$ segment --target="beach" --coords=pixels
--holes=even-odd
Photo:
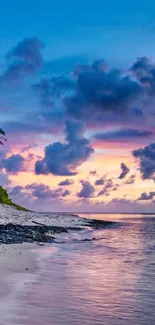
[[[101,229],[84,226],[81,231],[73,230],[54,234],[55,240],[49,243],[0,244],[0,325],[70,325],[74,324],[97,325],[154,325],[154,297],[155,293],[154,284],[155,279],[154,270],[154,262],[155,258],[154,251],[155,217],[151,215],[101,215],[81,215],[81,223],[85,222],[85,217],[89,219],[111,220],[116,221]],[[79,217],[74,217],[74,225],[78,223]],[[60,219],[65,223],[64,215],[60,215]],[[51,219],[54,226],[54,218],[51,213]],[[43,222],[44,215],[40,215]],[[61,224],[57,219],[57,225]]]
[[[36,269],[35,252],[36,248],[36,244],[14,244],[16,245],[10,244],[12,245],[0,245],[0,266],[1,264],[0,271],[0,324],[11,324],[14,311],[16,310],[16,299],[22,295],[27,290],[26,286],[33,280]]]
[[[83,229],[88,225],[87,220],[76,215],[69,214],[49,213],[41,213],[21,211],[16,210],[16,208],[4,204],[0,204],[0,266],[0,325],[13,324],[13,319],[16,318],[16,310],[20,310],[19,302],[29,289],[29,285],[33,282],[35,282],[40,268],[39,267],[42,259],[40,259],[40,252],[45,250],[42,246],[48,243],[52,243],[58,238],[62,238],[65,233],[77,231]]]

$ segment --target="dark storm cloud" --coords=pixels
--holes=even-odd
[[[104,185],[105,180],[103,179],[105,178],[101,178],[97,180],[96,179],[95,184],[96,186],[100,185]]]
[[[141,81],[141,78],[148,76],[154,67],[154,65],[153,65],[151,60],[149,58],[145,57],[139,57],[136,61],[131,67],[130,69],[136,77],[137,79]]]
[[[116,69],[112,69],[106,72],[100,69],[96,70],[95,66],[93,65],[91,66],[85,67],[85,70],[81,70],[78,75],[77,82],[78,90],[71,96],[69,96],[64,99],[64,104],[66,105],[68,113],[75,118],[84,119],[90,118],[93,114],[94,117],[97,113],[101,114],[106,111],[110,111],[114,112],[118,114],[122,114],[128,110],[128,108],[131,108],[136,99],[140,98],[141,94],[143,93],[143,89],[141,85],[136,81],[132,79],[129,75],[123,75],[121,71]]]
[[[7,158],[3,159],[2,162],[2,166],[6,171],[9,174],[18,174],[18,172],[26,171],[25,170],[24,165],[25,159],[19,154],[13,154]]]
[[[76,88],[76,82],[75,80],[62,75],[59,76],[50,78],[45,78],[43,79],[38,83],[34,85],[33,86],[33,90],[39,95],[41,103],[44,107],[53,107],[54,105],[54,100],[60,98],[63,94],[63,96],[69,92],[69,91],[77,89]]]
[[[121,172],[120,177],[119,175],[119,179],[124,179],[126,176],[130,171],[130,169],[123,163],[121,163],[121,167],[120,165],[122,171]]]
[[[51,173],[53,174],[62,176],[75,175],[77,174],[76,168],[88,159],[94,151],[90,144],[89,140],[83,136],[85,130],[83,123],[79,122],[71,121],[66,122],[65,134],[67,143],[56,142],[50,145],[45,148],[45,154],[43,159],[36,162],[35,167],[35,171],[37,175],[42,174],[47,174]]]
[[[153,95],[155,90],[155,65],[149,58],[145,57],[139,57],[136,62],[132,65],[131,70],[134,75],[140,82],[142,84],[145,86],[150,95]]]
[[[74,184],[74,181],[69,179],[67,179],[63,181],[58,184],[60,186],[65,186]]]
[[[32,87],[41,104],[41,107],[45,109],[40,112],[41,118],[49,123],[49,121],[53,122],[57,125],[61,125],[61,130],[67,117],[79,120],[83,120],[88,128],[91,128],[103,125],[116,125],[120,128],[120,124],[124,127],[116,131],[96,134],[95,138],[108,141],[130,141],[130,139],[142,139],[153,135],[150,130],[145,130],[145,126],[144,122],[145,118],[144,101],[145,96],[149,94],[144,84],[141,83],[132,70],[126,72],[118,69],[109,69],[104,60],[98,60],[90,64],[77,64],[71,76],[59,75],[43,79]],[[137,125],[141,125],[141,130],[137,129]]]
[[[150,145],[143,147],[145,148],[140,148],[136,150],[132,151],[132,153],[134,157],[139,159],[139,169],[141,173],[142,177],[142,179],[154,179],[155,167],[155,143],[151,143]]]
[[[104,113],[109,112],[120,115],[126,114],[128,109],[135,110],[135,115],[140,116],[141,109],[136,109],[135,107],[137,99],[140,99],[144,90],[142,85],[129,74],[129,72],[125,72],[118,69],[109,69],[104,60],[98,60],[90,64],[80,64],[76,66],[71,77],[66,77],[65,75],[55,76],[51,78],[43,78],[40,82],[33,86],[34,91],[38,94],[41,104],[45,107],[49,107],[54,108],[56,104],[56,100],[61,99],[61,105],[66,108],[66,115],[77,119],[87,121],[95,119],[99,119],[104,116]]]
[[[82,184],[82,188],[80,192],[78,194],[77,192],[77,197],[82,198],[89,198],[93,197],[93,196],[95,189],[91,184],[90,182],[82,180],[80,183]]]
[[[145,200],[143,201],[148,200],[152,200],[154,198],[155,194],[155,192],[152,191],[151,193],[150,191],[148,195],[146,192],[141,193],[141,196],[137,199],[140,200]]]
[[[30,75],[34,73],[43,66],[43,58],[41,53],[41,49],[44,48],[44,44],[37,38],[39,37],[33,37],[31,38],[25,38],[21,41],[13,48],[11,49],[7,55],[7,60],[8,66],[7,70],[2,78],[3,79],[7,81],[15,81],[27,75]]]
[[[67,190],[63,190],[62,188],[55,189],[53,190],[52,191],[48,185],[40,184],[33,183],[33,184],[28,185],[24,188],[27,190],[30,190],[32,192],[32,196],[39,199],[39,198],[41,199],[45,198],[46,199],[54,199],[68,196],[71,193]]]
[[[154,134],[150,131],[143,130],[129,129],[118,129],[120,130],[110,131],[111,132],[98,133],[92,137],[97,140],[98,140],[117,142],[117,141],[124,142],[130,141],[130,140],[138,138],[144,138],[152,136]]]

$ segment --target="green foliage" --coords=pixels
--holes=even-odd
[[[4,187],[0,186],[0,203],[6,204],[10,204],[11,206],[12,202],[11,199],[10,199],[6,190],[2,188]]]
[[[29,210],[21,206],[16,204],[13,202],[12,201],[9,197],[7,191],[5,189],[4,190],[2,186],[0,186],[0,204],[6,204],[14,207],[18,210],[26,211],[30,211]]]

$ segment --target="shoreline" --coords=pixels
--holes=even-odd
[[[35,282],[39,268],[37,264],[37,256],[39,252],[38,245],[34,244],[22,244],[0,245],[0,266],[1,264],[0,273],[0,314],[1,324],[13,324],[12,319],[13,315],[19,307],[19,302],[21,296],[25,295],[28,290],[29,286],[32,282]]]
[[[106,221],[92,220],[81,218],[77,215],[61,214],[45,214],[32,212],[18,211],[15,208],[0,204],[0,273],[0,314],[1,324],[8,325],[14,324],[13,318],[19,317],[18,311],[23,308],[23,302],[29,289],[31,284],[36,282],[43,269],[42,263],[46,257],[46,244],[54,244],[59,236],[60,239],[62,233],[70,233],[90,228],[90,230],[104,228],[113,224],[113,223]],[[41,249],[44,253],[41,257]],[[53,251],[56,249],[53,245]],[[43,245],[45,247],[39,247]]]
[[[12,207],[0,203],[0,244],[9,244],[32,243],[51,243],[55,241],[55,234],[63,233],[67,233],[71,231],[81,231],[87,227],[91,229],[98,229],[108,227],[114,224],[114,222],[108,221],[99,220],[82,218],[77,215],[70,214],[40,213],[35,212],[19,211]]]

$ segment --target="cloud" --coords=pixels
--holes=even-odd
[[[50,108],[50,107],[53,108],[54,104],[54,100],[61,98],[63,96],[67,95],[68,93],[69,92],[76,89],[76,82],[75,80],[65,76],[61,75],[59,76],[54,76],[51,78],[44,78],[38,83],[32,86],[32,87],[36,94],[38,94],[40,99],[41,104],[45,107]]]
[[[11,49],[7,55],[7,59],[8,67],[5,73],[2,78],[3,80],[8,81],[15,81],[19,80],[27,75],[31,75],[37,71],[42,67],[43,63],[43,58],[41,53],[41,49],[44,48],[44,44],[40,41],[38,37],[34,37],[30,38],[26,37],[15,46],[15,47]]]
[[[124,198],[115,198],[113,199],[108,203],[111,204],[130,204],[133,202],[129,200]]]
[[[143,87],[135,80],[128,75],[117,69],[113,69],[105,71],[102,65],[97,65],[93,63],[92,65],[87,65],[79,67],[77,74],[77,91],[74,92],[73,95],[66,96],[64,99],[64,104],[66,105],[68,113],[75,118],[86,120],[93,116],[93,117],[97,114],[102,114],[103,112],[110,111],[114,112],[118,114],[123,114],[136,103],[136,100],[140,98],[143,92]]]
[[[10,189],[9,194],[12,196],[19,196],[24,189],[24,187],[18,185]]]
[[[56,142],[50,145],[45,148],[45,154],[43,159],[36,162],[35,167],[35,171],[37,175],[43,174],[47,174],[51,173],[55,175],[65,176],[72,175],[77,175],[77,167],[90,158],[91,155],[94,151],[90,144],[89,140],[83,136],[85,130],[83,123],[79,122],[71,121],[71,120],[66,122],[65,134],[67,143]]]
[[[25,171],[25,169],[24,165],[25,159],[19,154],[13,154],[7,158],[3,159],[2,162],[2,166],[5,170],[7,172],[10,174],[18,174],[20,172]]]
[[[132,175],[127,179],[129,180],[126,180],[125,184],[129,185],[130,184],[134,184],[135,183],[136,175]]]
[[[95,189],[90,183],[90,182],[82,180],[80,183],[82,184],[82,188],[80,192],[78,194],[77,192],[77,197],[82,198],[89,198],[93,197],[93,196]]]
[[[142,179],[154,179],[155,167],[155,143],[148,144],[150,145],[143,147],[145,148],[140,148],[136,150],[133,150],[132,153],[134,157],[139,159],[139,167],[142,177]]]
[[[69,195],[71,193],[67,190],[63,190],[62,188],[55,189],[53,190],[52,191],[48,185],[40,184],[33,183],[33,184],[28,185],[24,188],[27,190],[31,190],[32,196],[38,199],[55,199],[65,197]]]
[[[59,109],[65,112],[68,117],[84,121],[88,123],[91,121],[105,121],[105,114],[109,113],[113,115],[109,117],[114,120],[114,117],[123,116],[126,120],[126,114],[132,112],[130,118],[141,118],[143,115],[141,109],[136,107],[139,100],[142,101],[144,90],[145,92],[143,85],[133,77],[129,71],[122,71],[115,68],[109,69],[105,61],[102,59],[94,61],[92,64],[80,64],[76,65],[74,71],[69,77],[65,75],[57,75],[50,78],[43,78],[36,84],[32,87],[39,99],[41,104],[45,108],[51,108],[53,111],[59,102]]]
[[[114,185],[112,180],[111,179],[107,179],[109,180],[106,180],[106,183],[103,189],[104,190],[102,190],[98,193],[98,197],[102,196],[106,195],[104,196],[109,196],[110,195],[109,191],[113,188]]]
[[[137,199],[140,200],[152,200],[154,198],[155,194],[155,192],[152,191],[151,193],[150,191],[148,195],[146,192],[141,193],[141,196]]]
[[[124,179],[126,176],[130,171],[130,169],[123,163],[121,163],[121,169],[122,171],[119,177],[119,179]]]
[[[94,176],[98,173],[97,172],[96,170],[92,170],[91,172],[90,170],[90,175]]]
[[[113,191],[117,191],[117,190],[120,186],[120,184],[115,184],[112,190]]]
[[[28,145],[22,148],[21,153],[27,152],[28,151],[37,147],[37,145],[35,144],[31,144],[33,145]]]
[[[137,138],[146,138],[151,136],[154,134],[150,131],[143,130],[129,129],[120,129],[118,130],[105,132],[103,133],[98,133],[93,136],[94,139],[109,142],[125,142],[129,141],[133,139],[134,140]]]
[[[105,180],[103,179],[105,178],[101,178],[97,180],[96,179],[95,184],[96,186],[100,185],[104,185]]]
[[[6,187],[7,185],[11,184],[11,182],[8,177],[7,174],[6,174],[1,171],[0,172],[0,186]]]
[[[74,181],[69,179],[67,179],[63,181],[58,184],[60,186],[66,186],[74,184]]]
[[[152,61],[152,60],[146,57],[141,57],[137,59],[137,60],[132,66],[130,70],[131,70],[133,74],[140,83],[144,85],[150,94],[153,94],[155,89],[155,65]]]

